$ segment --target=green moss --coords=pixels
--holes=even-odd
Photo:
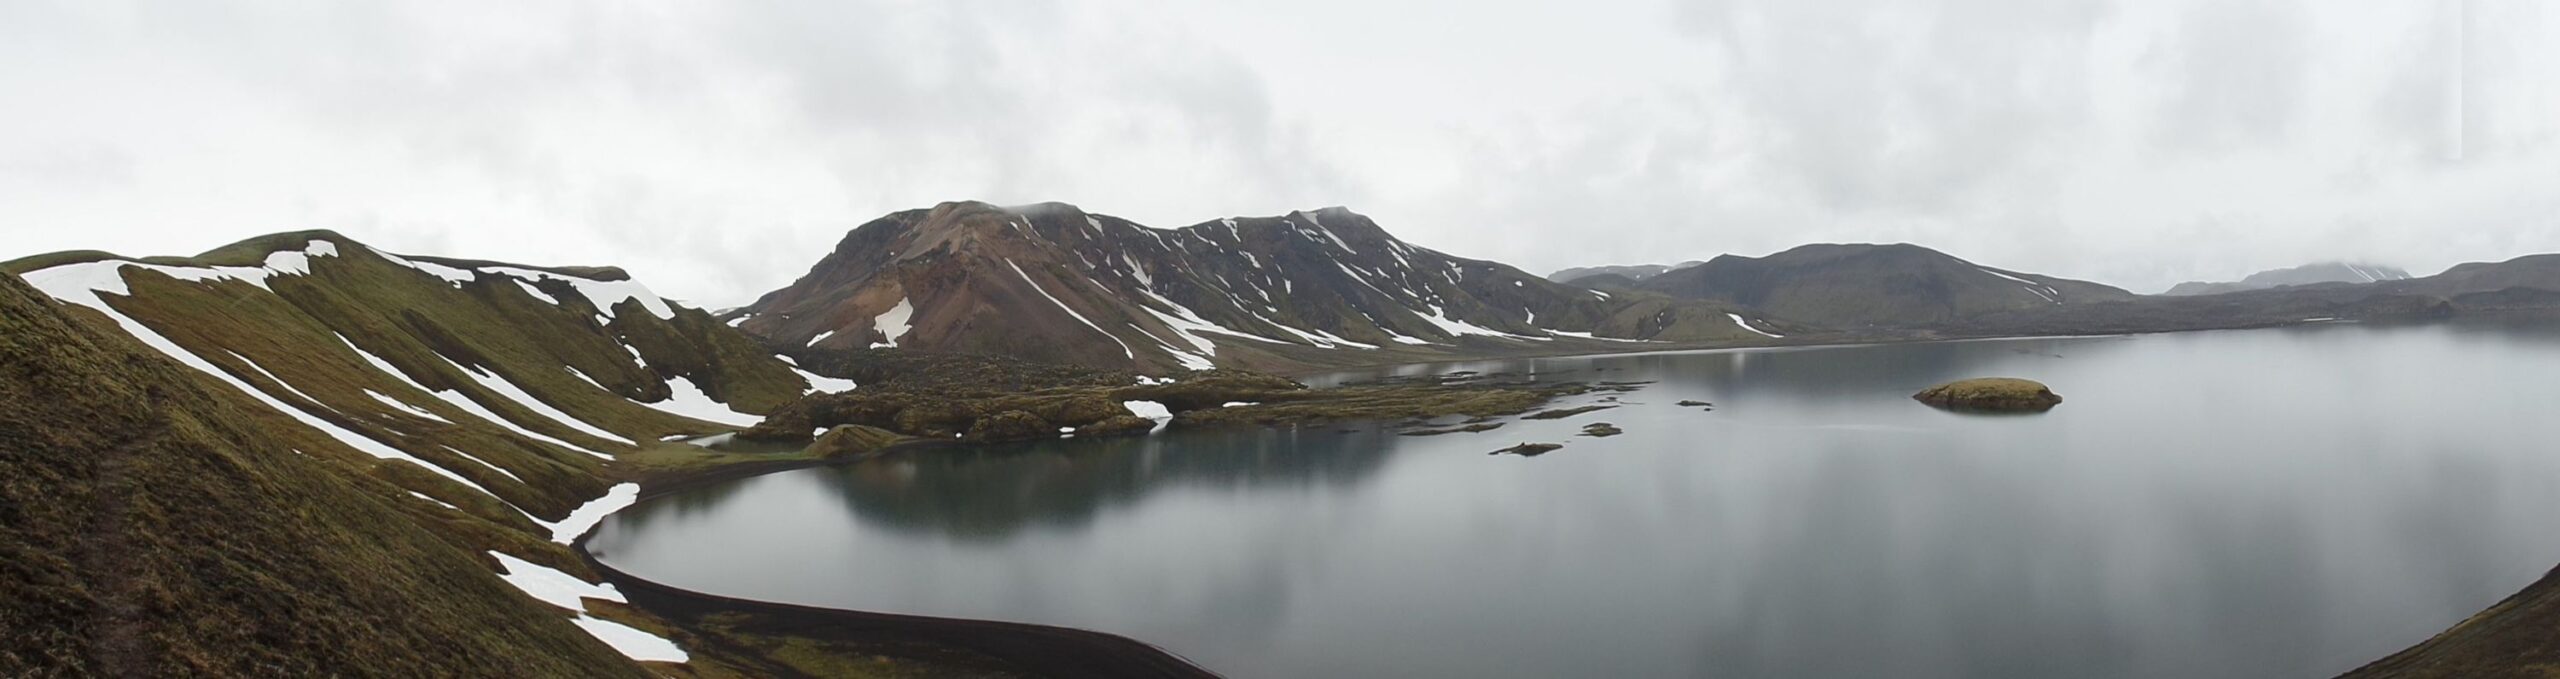
[[[125,258],[108,252],[92,250],[77,250],[34,255],[0,262],[0,272],[17,275],[22,275],[28,272],[57,266]]]
[[[1926,389],[1914,395],[1914,399],[1940,408],[1993,412],[2040,412],[2048,410],[2062,402],[2062,398],[2040,383],[2030,380],[2011,378],[1980,378],[1955,381]]]
[[[667,398],[665,378],[682,376],[750,411],[786,403],[806,386],[794,371],[700,311],[682,308],[668,321],[627,303],[602,325],[584,297],[556,284],[549,301],[494,275],[460,286],[392,262],[329,232],[261,236],[194,257],[141,260],[170,266],[257,265],[274,251],[301,251],[313,238],[338,242],[338,257],[312,257],[308,275],[271,275],[263,286],[235,280],[188,281],[138,267],[123,270],[131,295],[104,295],[106,304],[273,399],[469,479],[467,485],[413,464],[358,453],[134,342],[98,312],[26,298],[116,346],[121,358],[78,369],[151,366],[129,389],[102,388],[38,409],[40,379],[0,386],[7,500],[0,507],[76,507],[100,492],[45,465],[82,465],[116,439],[27,441],[85,426],[106,432],[163,429],[206,449],[191,481],[112,488],[152,511],[111,526],[78,515],[6,517],[13,542],[0,569],[0,628],[57,630],[0,643],[0,675],[59,671],[186,675],[451,674],[453,658],[473,658],[473,671],[512,676],[625,675],[637,668],[496,578],[492,550],[592,579],[583,561],[523,514],[555,520],[618,481],[799,457],[736,455],[656,442],[660,437],[730,430],[632,403]],[[81,534],[149,536],[143,575],[94,574]],[[74,368],[21,357],[70,345],[40,329],[21,326],[21,308],[5,314],[8,366],[70,376]],[[501,377],[551,408],[640,445],[594,436],[536,413],[469,378],[466,368]],[[429,392],[455,392],[519,427],[620,458],[605,461],[483,420]],[[153,605],[138,607],[83,582],[136,583]],[[114,258],[103,253],[61,253],[21,261],[31,268]],[[714,649],[696,653],[702,669],[751,664]],[[155,635],[129,644],[117,629],[146,626]],[[641,612],[623,620],[643,629],[669,629]],[[622,277],[612,270],[549,269],[555,272]],[[382,372],[358,350],[387,362],[397,374]],[[679,676],[697,668],[660,667]]]
[[[513,676],[642,676],[637,667],[499,581],[454,535],[407,520],[420,503],[374,471],[386,464],[327,440],[124,337],[94,314],[54,305],[13,277],[0,277],[0,475],[0,630],[0,675],[231,676],[439,676],[455,672],[455,658],[469,658],[474,671]]]

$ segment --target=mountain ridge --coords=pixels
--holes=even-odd
[[[1919,245],[1895,244],[1807,244],[1760,257],[1724,254],[1696,266],[1671,270],[1636,283],[1637,289],[1688,299],[1704,299],[1734,304],[1780,317],[1840,329],[1941,324],[1992,311],[2043,306],[2132,299],[2132,293],[2096,283],[1988,267]]]
[[[1162,230],[1057,202],[1010,208],[966,201],[896,212],[854,228],[804,276],[728,316],[730,323],[778,348],[846,351],[886,346],[994,354],[1151,371],[1232,367],[1288,369],[1337,359],[1332,350],[1371,352],[1383,358],[1416,360],[1548,345],[1606,348],[1613,342],[1721,340],[1748,342],[1768,337],[1736,320],[1749,310],[1663,298],[1634,299],[1558,284],[1499,263],[1455,256],[1401,241],[1366,217],[1339,206],[1269,217],[1230,217]],[[1769,328],[1797,327],[1781,319],[1751,319]]]
[[[2263,271],[2252,274],[2237,282],[2210,282],[2192,281],[2179,284],[2160,294],[2168,296],[2185,296],[2204,295],[2292,286],[2315,285],[2329,283],[2370,283],[2414,278],[2407,271],[2391,266],[2343,262],[2318,262],[2301,266]]]
[[[1550,273],[1546,278],[1561,283],[1582,285],[1585,280],[1605,276],[1614,276],[1630,281],[1641,281],[1669,271],[1697,266],[1705,262],[1691,259],[1683,263],[1666,265],[1661,264],[1605,265],[1567,268]]]

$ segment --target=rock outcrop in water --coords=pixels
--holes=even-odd
[[[1491,452],[1489,455],[1511,454],[1526,457],[1535,457],[1562,448],[1562,444],[1546,443],[1522,443],[1514,446]]]
[[[1956,381],[1923,390],[1912,397],[1919,401],[1942,409],[1984,412],[2045,412],[2064,400],[2040,382],[2015,378],[1981,378]]]

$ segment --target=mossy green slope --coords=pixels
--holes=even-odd
[[[500,553],[590,584],[599,579],[561,539],[585,524],[558,524],[581,506],[673,459],[703,458],[699,450],[660,439],[730,430],[804,394],[811,379],[705,313],[665,302],[611,268],[552,268],[392,255],[323,230],[258,237],[193,257],[129,258],[98,252],[55,253],[5,263],[14,304],[54,316],[51,326],[11,308],[9,367],[28,372],[6,390],[9,513],[12,540],[6,630],[45,630],[9,640],[0,674],[186,675],[609,676],[638,673],[640,666],[579,628],[618,623],[679,641],[697,638],[634,610],[588,599],[580,616],[540,603],[503,579],[546,577],[496,560]],[[114,358],[44,356],[68,328],[117,353]],[[737,659],[717,653],[660,672],[733,676]],[[135,371],[120,383],[86,374],[112,365]],[[61,399],[87,380],[124,385]]]
[[[56,303],[13,276],[0,276],[0,573],[0,676],[645,676],[641,668],[500,581],[464,539],[475,532],[434,530],[441,523],[473,521],[409,494],[395,466],[331,440],[126,337],[98,313]],[[547,544],[509,548],[552,563],[569,560],[566,551]]]
[[[711,433],[735,427],[652,408],[688,388],[747,413],[768,411],[802,394],[808,383],[789,367],[699,310],[662,303],[663,315],[635,297],[601,309],[568,278],[571,272],[611,282],[619,271],[504,266],[523,275],[504,275],[388,255],[327,231],[264,236],[190,258],[45,257],[25,275],[58,296],[61,278],[111,277],[110,290],[93,299],[281,402],[448,471],[536,518],[555,520],[605,489],[609,456],[633,451],[667,436]],[[434,474],[417,474],[411,488],[496,522],[532,531],[535,527],[515,512]],[[219,267],[257,267],[269,256],[331,250],[334,255],[310,255],[297,273],[221,276]]]

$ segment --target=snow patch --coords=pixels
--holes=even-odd
[[[808,387],[803,393],[822,392],[835,393],[853,391],[859,387],[855,380],[822,376],[801,368],[792,357],[784,355],[776,355],[777,359],[788,366],[807,383]]]
[[[584,611],[583,599],[592,598],[621,603],[628,602],[612,585],[590,583],[561,571],[524,560],[502,552],[490,551],[490,555],[499,561],[505,572],[500,575],[506,582],[535,600],[570,611]]]
[[[496,496],[485,488],[448,470],[356,432],[344,428],[281,401],[178,345],[157,332],[104,303],[99,292],[130,295],[121,277],[120,266],[96,267],[72,265],[30,272],[22,277],[44,292],[68,303],[89,307],[106,315],[137,340],[186,366],[214,377],[269,407],[358,451],[378,458],[405,461],[469,487]],[[254,369],[256,364],[243,360]]]
[[[495,373],[484,374],[480,369],[453,364],[466,375],[492,392],[517,403],[538,416],[554,421],[585,434],[606,440],[637,446],[639,442],[591,425],[546,403]]]
[[[676,645],[666,639],[635,628],[610,621],[586,616],[581,616],[572,622],[582,629],[632,660],[680,663],[689,662],[689,655]]]
[[[1602,337],[1590,332],[1579,332],[1556,330],[1543,330],[1548,334],[1561,337],[1618,342],[1640,343],[1651,342],[1654,340],[1628,339],[1624,338]]]
[[[897,304],[874,319],[873,327],[881,332],[886,342],[872,343],[871,348],[897,347],[898,339],[909,331],[914,309],[909,298],[902,297]]]
[[[672,395],[667,400],[655,403],[644,403],[640,405],[664,413],[736,427],[751,427],[762,421],[762,416],[737,412],[711,397],[687,376],[675,376],[666,381]]]
[[[1018,265],[1007,258],[1006,263],[1034,290],[1085,325],[1113,340],[1123,348],[1125,356],[1134,360],[1134,351],[1126,342],[1103,329],[1041,287],[1026,274]]]
[[[557,438],[531,430],[508,419],[489,409],[458,390],[444,391],[430,390],[419,385],[420,389],[476,417],[528,438],[604,459],[611,459],[610,455],[590,450]],[[394,366],[380,358],[359,349],[358,353],[374,364],[377,368],[396,376],[404,375]],[[472,371],[444,359],[458,370],[468,374]]]
[[[1422,318],[1452,336],[1473,335],[1498,337],[1516,339],[1538,339],[1531,337],[1507,333],[1449,317],[1441,307],[1425,304],[1426,312],[1417,312]]]
[[[563,302],[522,279],[511,279],[522,291],[534,298],[555,306],[560,306]]]
[[[415,261],[377,249],[368,247],[369,250],[379,257],[396,265],[414,269],[443,280],[457,288],[476,280],[476,274],[467,270],[429,262]]]
[[[381,403],[394,408],[420,417],[450,424],[451,422],[425,409],[369,389],[363,389],[364,393]]]
[[[1171,410],[1159,402],[1142,400],[1123,401],[1123,406],[1139,417],[1147,418],[1156,422],[1156,429],[1162,429],[1172,416]]]
[[[1330,242],[1347,253],[1358,253],[1330,230],[1315,214],[1301,212],[1297,215],[1306,217],[1312,229],[1299,229],[1300,233],[1314,240],[1319,237]]]
[[[500,562],[503,571],[499,577],[533,599],[580,614],[573,621],[579,628],[633,660],[682,663],[690,657],[679,647],[664,638],[621,624],[592,617],[586,613],[584,599],[596,599],[614,602],[627,602],[626,598],[610,584],[589,583],[574,576],[496,551],[489,551],[490,555]]]
[[[552,530],[552,541],[561,544],[570,544],[590,530],[608,515],[636,503],[640,486],[635,483],[626,482],[614,486],[604,495],[584,504],[556,523],[545,524]]]
[[[2021,284],[2025,289],[2050,303],[2061,304],[2058,291],[2047,285],[2016,276],[1982,267],[1977,267],[1982,272]]]
[[[55,291],[56,286],[66,291],[77,289],[131,296],[123,277],[123,269],[129,267],[151,270],[188,282],[236,280],[270,290],[268,280],[275,275],[308,275],[310,256],[334,257],[339,254],[335,244],[321,240],[310,240],[301,251],[281,251],[270,253],[261,267],[227,266],[190,267],[160,265],[120,260],[109,260],[62,265],[27,273],[23,277],[40,289],[66,301],[80,302]]]
[[[636,281],[603,281],[515,267],[499,266],[481,267],[478,271],[534,281],[555,280],[568,283],[594,306],[599,313],[609,319],[614,316],[614,306],[627,301],[636,301],[650,314],[663,320],[674,320],[673,310],[664,300]]]
[[[1728,318],[1737,326],[1744,330],[1770,338],[1783,338],[1783,335],[1777,334],[1759,329],[1753,326],[1738,314],[1728,313]]]
[[[479,464],[491,470],[523,484],[522,479],[512,472],[504,468],[490,463],[472,454],[449,445],[438,446],[451,453]]]

